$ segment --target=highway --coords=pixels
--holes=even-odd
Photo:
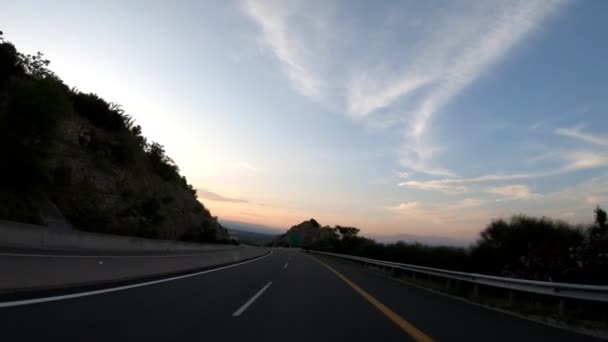
[[[8,302],[0,303],[0,328],[2,341],[246,341],[466,341],[597,341],[589,337],[539,324],[410,286],[375,273],[353,263],[328,257],[313,256],[296,250],[274,249],[270,255],[234,265],[189,276],[90,295],[23,305]]]

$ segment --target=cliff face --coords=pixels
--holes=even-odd
[[[47,62],[39,56],[29,56],[18,53],[12,44],[4,41],[0,38],[0,151],[4,163],[0,180],[0,219],[17,220],[43,224],[39,210],[39,198],[49,199],[76,228],[100,232],[147,237],[196,241],[214,241],[227,239],[227,232],[197,199],[193,188],[179,173],[179,167],[165,154],[162,145],[148,142],[130,116],[126,115],[119,106],[107,102],[93,94],[85,94],[67,87],[58,77],[46,68]]]
[[[131,155],[123,161],[120,156],[125,148],[121,138],[96,127],[84,119],[74,116],[60,123],[56,140],[52,141],[49,149],[48,168],[55,171],[57,175],[51,196],[66,217],[80,229],[102,231],[113,233],[170,239],[178,239],[188,232],[199,229],[213,239],[222,239],[227,237],[225,230],[221,227],[187,187],[182,186],[179,181],[163,179],[153,168],[146,153],[142,150],[129,151]]]
[[[272,244],[276,246],[303,247],[309,246],[315,243],[319,240],[335,236],[335,232],[329,227],[322,227],[314,218],[291,227],[286,233],[279,236],[273,240]]]

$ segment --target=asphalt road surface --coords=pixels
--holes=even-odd
[[[17,303],[0,303],[0,340],[5,341],[309,341],[513,341],[595,341],[589,337],[535,323],[419,289],[374,273],[356,264],[328,257],[320,257],[293,250],[275,249],[271,255],[251,261],[186,277],[92,295],[21,305]]]

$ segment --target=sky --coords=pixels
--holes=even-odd
[[[120,104],[142,127],[145,136],[162,144],[197,190],[200,200],[219,218],[285,228],[313,217],[323,224],[357,226],[368,236],[406,234],[443,237],[471,242],[492,219],[520,213],[581,223],[590,222],[596,205],[608,207],[608,49],[607,1],[516,0],[492,1],[313,1],[52,1],[1,0],[0,31],[24,53],[43,52],[51,62],[50,66],[67,84]]]

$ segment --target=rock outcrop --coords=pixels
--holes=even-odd
[[[329,227],[322,227],[314,218],[291,227],[285,234],[280,235],[274,239],[272,243],[274,246],[297,247],[304,247],[309,246],[315,243],[319,240],[335,236],[335,231]]]
[[[79,229],[107,233],[166,239],[179,239],[193,241],[215,241],[228,239],[228,233],[196,198],[196,191],[179,172],[177,165],[166,155],[162,145],[148,142],[141,130],[119,105],[110,103],[93,94],[86,94],[65,85],[61,79],[46,67],[48,63],[41,54],[34,56],[20,54],[13,45],[0,37],[0,153],[3,163],[0,173],[0,219],[37,223],[59,222],[68,230],[72,226]]]

